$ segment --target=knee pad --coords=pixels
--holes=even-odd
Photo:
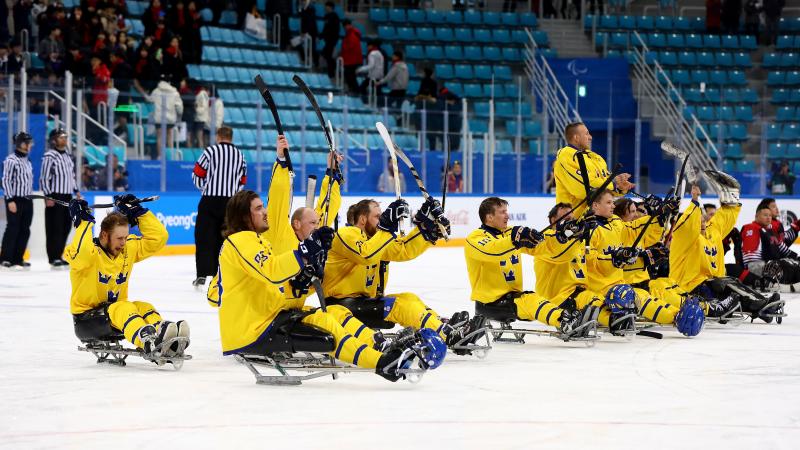
[[[340,305],[348,310],[359,320],[364,323],[367,327],[375,329],[390,329],[394,327],[394,324],[385,320],[384,308],[385,304],[384,299],[366,298],[352,298],[336,299],[332,298],[327,300],[331,305]]]
[[[483,316],[489,319],[501,322],[510,322],[518,319],[518,313],[515,299],[522,295],[519,293],[513,293],[518,295],[507,295],[496,301],[489,303],[475,302],[475,313]]]
[[[604,301],[604,305],[609,308],[612,314],[623,314],[636,310],[636,294],[633,287],[628,284],[620,284],[614,286],[608,290]]]
[[[704,325],[705,317],[702,309],[699,304],[699,299],[695,296],[689,296],[684,302],[675,318],[675,325],[679,332],[686,336],[692,337],[700,333]]]

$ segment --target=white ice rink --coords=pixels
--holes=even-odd
[[[344,374],[336,381],[324,377],[297,387],[260,387],[246,368],[221,355],[216,313],[190,285],[195,273],[193,257],[155,257],[137,265],[131,280],[130,298],[151,301],[167,319],[187,319],[192,325],[192,344],[188,351],[194,357],[178,372],[131,358],[126,368],[97,364],[91,354],[78,352],[69,311],[69,273],[48,271],[40,261],[29,273],[0,273],[0,448],[150,449],[203,448],[235,449],[346,448],[481,448],[486,450],[544,448],[583,449],[607,448],[800,449],[800,310],[793,303],[800,295],[787,295],[789,316],[782,325],[749,322],[737,327],[708,326],[697,338],[689,339],[667,329],[662,340],[640,337],[631,342],[606,336],[593,348],[543,337],[529,337],[526,345],[496,344],[486,360],[449,355],[443,367],[427,374],[419,384],[391,383],[373,374]],[[413,291],[444,316],[460,309],[471,309],[463,252],[460,248],[432,249],[414,262],[392,264],[389,292]],[[532,263],[526,256],[526,287],[533,286]]]

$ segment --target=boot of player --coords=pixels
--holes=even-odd
[[[376,365],[375,373],[390,381],[395,382],[401,379],[405,379],[405,375],[399,372],[404,369],[410,369],[414,360],[417,356],[415,352],[409,349],[396,348],[382,354]]]
[[[189,346],[190,330],[188,322],[180,320],[174,324],[176,328],[176,337],[185,338],[184,342],[175,341],[168,348],[163,350],[163,356],[167,357],[176,356],[183,356],[185,349]]]
[[[485,334],[486,318],[480,314],[476,314],[471,320],[463,321],[457,325],[447,334],[446,343],[447,347],[452,349],[457,355],[468,355],[472,352],[464,348],[454,348],[455,346],[462,347],[466,347],[470,344],[474,344]],[[483,330],[482,333],[477,331]]]
[[[404,349],[414,347],[412,346],[418,342],[415,329],[411,327],[406,327],[398,332],[393,338],[388,338],[381,332],[377,330],[373,336],[374,344],[374,349],[383,353],[389,352],[396,349]]]
[[[152,359],[159,358],[165,356],[171,356],[169,347],[164,348],[164,344],[168,343],[176,337],[177,337],[178,330],[175,323],[167,321],[162,321],[154,327],[151,325],[147,325],[155,330],[152,336],[148,338],[149,344],[149,352],[148,349],[148,345],[145,343],[145,354],[149,356]],[[143,333],[140,332],[140,339]],[[143,331],[147,327],[143,327]]]
[[[636,312],[633,308],[629,310],[611,313],[609,319],[609,330],[612,335],[617,336],[626,336],[636,332],[635,324]]]
[[[759,318],[767,323],[771,323],[774,318],[769,315],[774,314],[781,314],[783,311],[783,302],[781,302],[780,293],[774,293],[768,298],[754,290],[743,289],[739,289],[745,292],[735,294],[738,298],[742,306],[742,310],[755,318]]]
[[[561,315],[560,322],[559,332],[563,340],[567,341],[572,338],[579,337],[581,332],[578,328],[580,327],[583,318],[583,314],[579,311],[575,310],[563,310]]]
[[[732,295],[720,300],[712,300],[706,301],[708,308],[708,317],[713,318],[723,318],[727,317],[740,308],[740,302]]]
[[[579,325],[580,330],[579,336],[586,338],[596,335],[597,321],[601,308],[593,305],[589,305],[582,311],[578,311],[581,315],[581,321]]]

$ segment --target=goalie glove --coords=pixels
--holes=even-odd
[[[526,227],[516,226],[512,228],[511,236],[512,244],[518,249],[523,247],[532,249],[544,240],[544,235],[537,230]]]
[[[611,249],[609,252],[612,258],[612,265],[617,268],[622,268],[628,265],[631,265],[635,263],[639,255],[640,250],[638,248],[630,247],[618,247],[620,248]]]
[[[709,184],[714,190],[718,194],[721,205],[740,205],[740,194],[741,186],[737,180],[724,172],[712,170],[706,170],[705,172],[706,178]]]

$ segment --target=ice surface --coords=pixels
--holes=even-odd
[[[697,338],[688,339],[669,329],[662,340],[638,338],[631,342],[605,335],[595,348],[532,335],[524,345],[497,343],[486,360],[450,355],[442,367],[426,375],[419,384],[390,383],[372,374],[356,373],[310,381],[299,387],[260,387],[246,368],[221,355],[216,312],[207,306],[204,295],[190,288],[194,273],[193,256],[154,257],[137,265],[132,278],[131,298],[152,301],[167,319],[188,319],[192,327],[191,359],[180,372],[159,368],[140,359],[130,359],[127,367],[97,365],[92,355],[78,351],[69,311],[69,273],[49,271],[37,260],[31,273],[0,273],[0,448],[138,448],[265,448],[472,448],[493,449],[564,448],[612,448],[797,449],[800,439],[800,315],[792,303],[799,295],[787,295],[789,316],[782,325],[749,322],[737,327],[708,326]],[[460,309],[472,310],[463,253],[461,248],[434,248],[413,262],[392,263],[389,292],[413,291],[444,316]],[[533,286],[532,261],[525,256],[526,289]]]

